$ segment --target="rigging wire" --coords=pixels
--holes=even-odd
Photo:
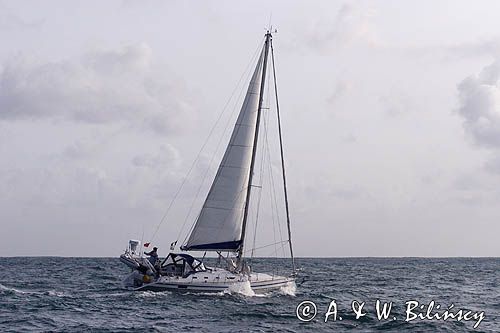
[[[264,167],[266,159],[265,149],[265,145],[266,141],[261,139],[260,149],[261,155],[259,182],[261,186],[259,192],[257,201],[256,214],[254,228],[253,240],[252,244],[251,259],[254,255],[254,250],[256,243],[256,239],[258,220],[259,216],[262,193],[264,185],[264,171],[265,173]],[[264,135],[267,137],[267,129],[266,124],[268,123],[269,115],[269,111],[263,111],[270,108],[270,84],[267,85],[266,100],[267,108],[262,108],[261,112],[265,112],[263,119],[263,125],[265,133]],[[270,72],[267,72],[266,77],[266,81],[270,83]]]
[[[286,239],[285,241],[281,241],[279,242],[273,243],[258,247],[255,248],[255,250],[257,250],[273,246],[277,245],[275,244],[285,243],[285,244],[289,242]],[[251,251],[251,248],[250,250],[247,250],[243,253],[247,253]]]
[[[268,176],[270,185],[269,189],[269,193],[271,208],[271,216],[272,222],[274,243],[268,246],[274,246],[275,248],[272,254],[277,256],[280,249],[284,257],[285,253],[284,247],[288,241],[284,241],[280,223],[279,211],[277,201],[277,192],[274,183],[274,176],[272,168],[271,152],[268,133],[269,135],[269,112],[266,112],[263,118],[263,122],[264,140],[262,140],[261,149],[262,158],[260,176],[263,180],[265,173],[265,167],[268,167],[267,178]],[[263,189],[259,193],[257,204],[257,217],[255,221],[252,249],[244,252],[250,251],[252,259],[256,248],[256,239],[258,216],[260,209],[261,194]],[[267,85],[267,101],[268,107],[265,109],[270,109],[271,102],[270,85]],[[276,238],[276,229],[278,229],[280,240],[279,243]],[[269,82],[270,71],[266,78]],[[263,187],[264,183],[261,181]],[[279,247],[276,245],[282,245]]]
[[[291,227],[289,211],[288,198],[286,182],[286,176],[284,159],[283,146],[281,125],[280,112],[277,87],[276,71],[273,45],[271,39],[271,52],[273,72],[274,86],[275,95],[276,101],[276,109],[278,128],[280,148],[280,152],[282,171],[283,186],[283,190],[287,222],[288,238],[289,247],[292,264],[293,274],[295,274],[296,270],[295,261],[293,253],[292,239],[291,234]]]
[[[274,183],[274,175],[272,165],[271,154],[271,150],[269,140],[269,128],[268,130],[269,122],[268,123],[269,116],[269,112],[268,112],[266,121],[264,123],[264,135],[265,147],[267,152],[268,158],[268,163],[267,165],[269,169],[268,176],[270,180],[270,189],[271,203],[271,208],[273,208],[272,204],[274,203],[274,207],[276,216],[276,220],[273,219],[273,231],[275,236],[275,243],[276,241],[276,233],[275,229],[276,225],[280,236],[280,241],[284,241],[283,240],[281,229],[279,211],[277,201],[276,189]],[[268,85],[268,89],[267,94],[269,106],[271,105],[270,85]],[[278,253],[278,249],[275,249],[276,256]]]
[[[277,223],[275,220],[273,215],[273,230],[275,233],[275,224],[277,225],[278,233],[279,231],[280,240],[283,240],[280,223],[279,224],[280,219],[278,206],[277,201],[276,189],[275,185],[274,178],[271,161],[271,157],[268,138],[267,132],[268,133],[267,125],[268,124],[264,123],[264,131],[265,135],[264,136],[266,143],[266,151],[268,155],[268,161],[269,159],[268,168],[269,168],[268,175],[270,182],[270,191],[269,191],[271,203],[272,212],[276,213],[276,217]],[[276,252],[278,251],[276,248]]]
[[[276,222],[275,213],[276,215],[278,214],[274,211],[275,206],[273,206],[273,197],[274,185],[270,182],[269,190],[268,194],[269,194],[270,205],[271,209],[271,216],[273,231],[273,235],[275,248],[275,250],[278,243],[276,239]],[[270,160],[269,147],[267,143],[265,152],[267,153],[269,163],[268,164],[270,167]],[[264,134],[265,142],[268,143],[267,138],[267,126],[264,126]],[[269,169],[268,175],[269,179],[272,179],[272,169],[269,167]]]
[[[264,141],[265,145],[262,149],[263,158],[261,164],[261,177],[263,177],[265,171],[264,166],[269,167],[269,172],[267,172],[267,177],[269,177],[270,189],[269,193],[271,206],[271,216],[273,224],[273,235],[275,242],[271,244],[259,248],[263,248],[271,246],[274,246],[274,250],[270,255],[278,257],[280,251],[283,257],[286,257],[285,248],[289,241],[283,239],[283,234],[281,228],[279,210],[277,200],[277,192],[274,179],[274,174],[272,166],[271,151],[269,140],[269,112],[267,112],[263,120]],[[245,251],[245,253],[249,251],[251,252],[251,257],[253,258],[255,250],[258,249],[256,246],[256,230],[257,225],[254,225],[254,235],[253,246],[251,250]],[[271,101],[270,86],[268,86],[267,93],[267,100],[269,107],[266,109],[270,109]],[[280,241],[276,241],[276,228],[278,230]],[[260,196],[257,205],[260,208]],[[276,92],[276,86],[274,86],[274,92]],[[275,80],[275,73],[273,73],[274,78]],[[261,187],[265,187],[263,183]],[[276,103],[277,101],[277,95],[276,97]],[[278,247],[275,245],[281,245]]]
[[[258,193],[257,205],[256,210],[256,214],[254,226],[253,243],[252,241],[251,258],[255,257],[254,256],[254,250],[255,250],[257,230],[259,214],[260,210],[260,206],[262,194],[264,183],[263,185],[264,175],[264,170],[265,160],[266,154],[264,154],[264,142],[265,141],[261,140],[261,159],[259,181],[261,187]],[[268,113],[267,111],[264,117],[264,123],[267,122]]]

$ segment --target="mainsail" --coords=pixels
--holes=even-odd
[[[264,59],[267,55],[266,45],[262,51],[252,77],[241,109],[231,136],[229,143],[207,197],[187,242],[181,249],[186,250],[206,250],[235,251],[239,249],[242,243],[244,229],[243,222],[247,197],[249,193],[248,188],[252,158],[259,109],[259,101],[261,89],[261,81]]]

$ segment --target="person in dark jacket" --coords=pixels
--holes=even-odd
[[[152,251],[148,252],[145,252],[143,253],[149,256],[148,260],[153,265],[151,266],[155,266],[155,265],[158,260],[157,247],[154,247]]]

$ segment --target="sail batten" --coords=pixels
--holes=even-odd
[[[242,235],[244,211],[247,198],[247,190],[254,144],[261,86],[261,78],[265,53],[263,48],[252,77],[242,106],[236,122],[229,142],[209,192],[196,222],[186,244],[183,246],[183,250],[235,251],[239,249],[242,243]]]

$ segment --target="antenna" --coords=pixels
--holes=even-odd
[[[273,26],[271,25],[268,27],[263,29],[268,33],[275,34],[279,33],[278,32],[276,28],[275,27],[273,31]]]
[[[278,32],[276,28],[275,28],[273,32],[272,19],[272,13],[271,11],[269,18],[269,22],[267,26],[267,28],[265,28],[266,32],[271,33],[276,33]]]

